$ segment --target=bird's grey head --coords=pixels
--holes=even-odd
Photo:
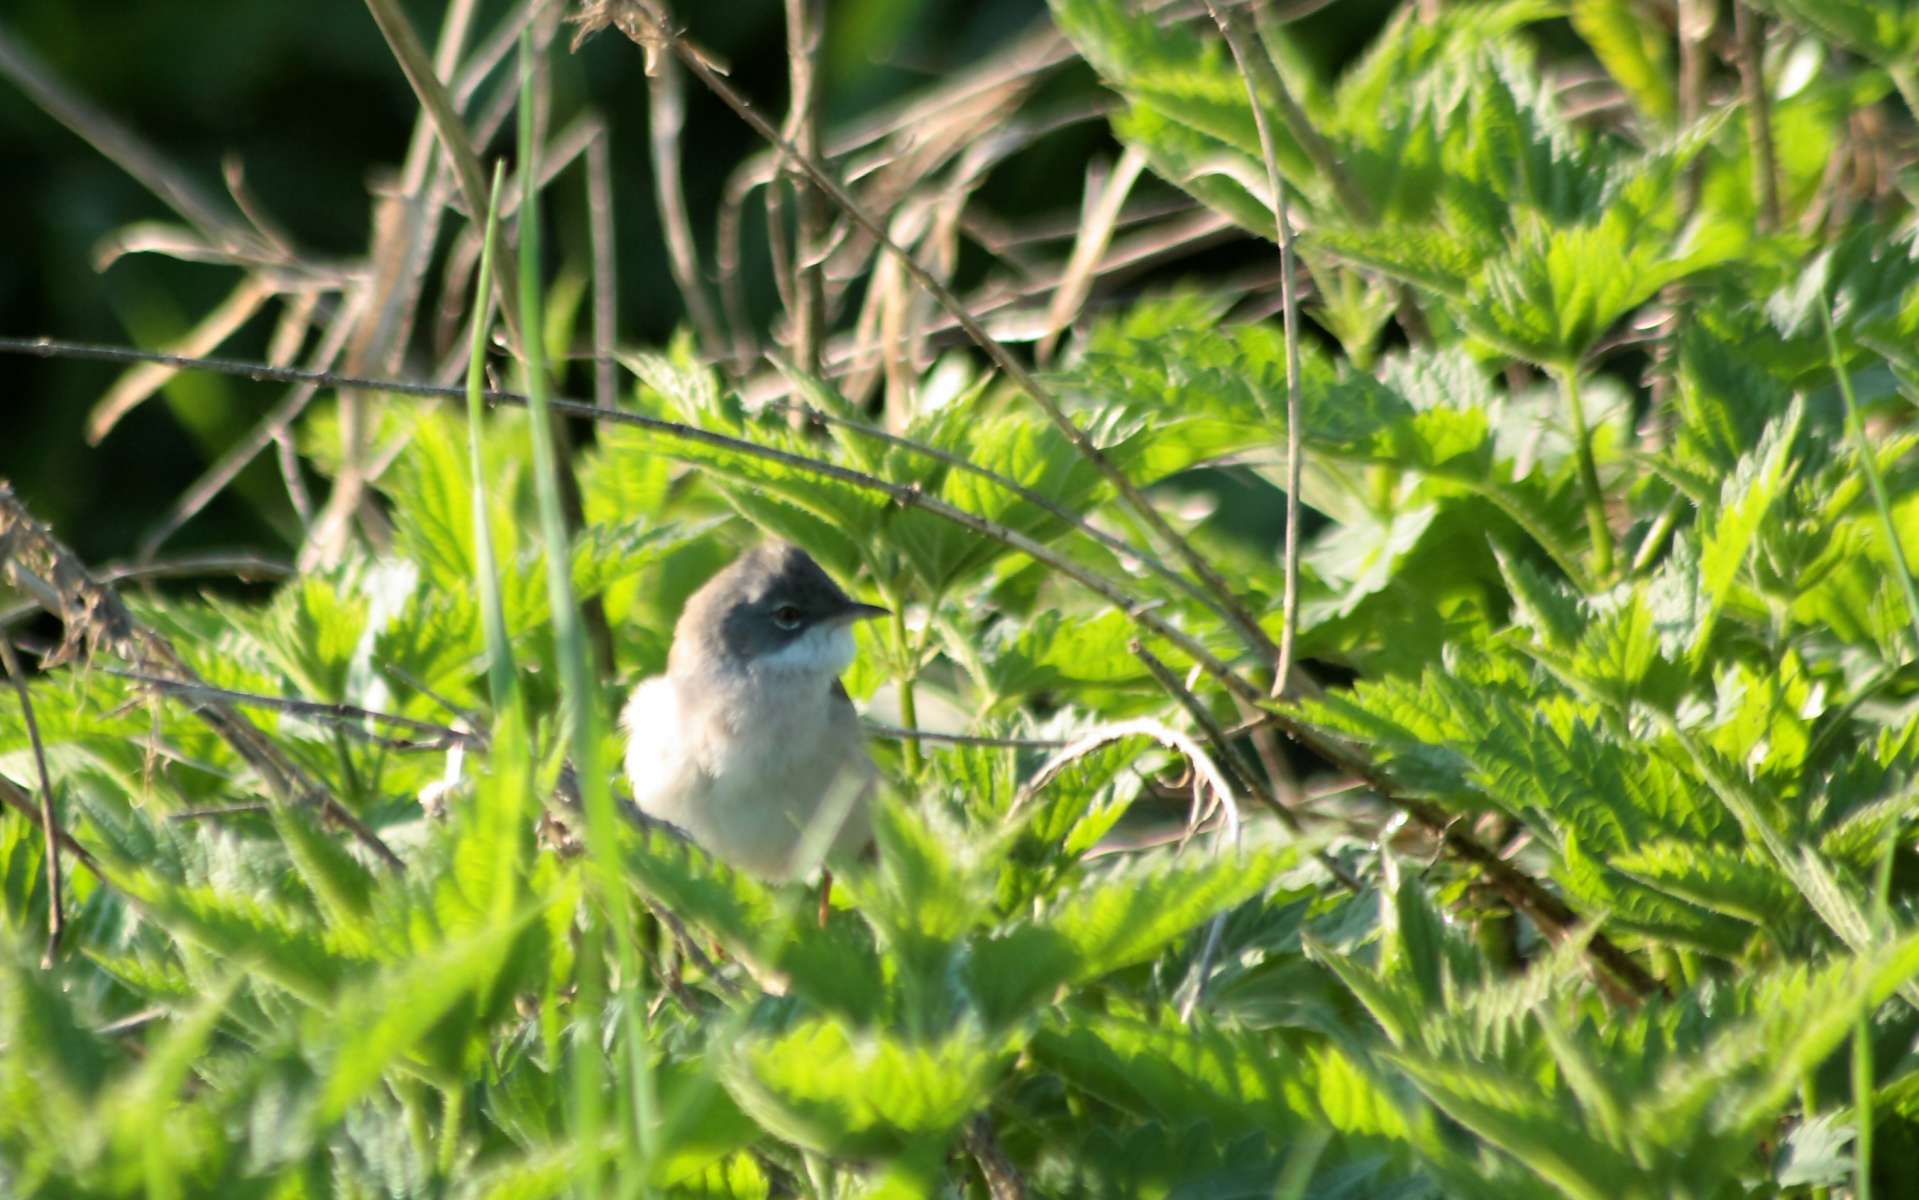
[[[850,625],[855,620],[883,614],[886,610],[852,600],[806,552],[786,542],[766,542],[746,552],[706,583],[689,599],[678,623],[669,660],[669,673],[685,678],[723,669],[837,677],[851,662],[854,651]]]

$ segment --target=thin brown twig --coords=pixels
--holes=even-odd
[[[408,743],[414,749],[443,749],[455,745],[481,746],[485,739],[475,733],[410,717],[349,704],[261,694],[174,679],[145,672],[111,667],[101,667],[104,673],[181,695],[216,699],[337,723],[379,723],[428,735],[434,743]]]
[[[450,95],[406,14],[395,0],[366,0],[367,6],[402,71],[430,121],[447,156],[469,214],[485,214],[489,191],[478,155]],[[521,333],[516,290],[512,282],[518,275],[508,248],[503,245],[497,249],[502,256],[496,275],[496,296],[512,337],[517,341]]]
[[[869,735],[886,739],[941,743],[962,746],[993,748],[1032,749],[1058,749],[1070,744],[1068,740],[1055,738],[1028,738],[967,734],[919,729],[909,729],[868,719],[863,722],[863,727]]]
[[[929,444],[892,433],[870,423],[829,413],[797,399],[771,400],[769,406],[785,408],[810,422],[838,427],[913,454],[923,456],[984,479],[1055,517],[1117,554],[1131,558],[1224,618],[1219,601],[1209,592],[1172,569],[1155,556],[1098,527],[1045,496],[1007,476]]]
[[[181,822],[203,820],[220,820],[236,816],[267,814],[272,810],[270,805],[258,802],[250,802],[224,806],[193,808],[174,811],[167,814],[168,819]]]
[[[248,464],[269,445],[274,443],[306,408],[318,391],[318,383],[304,383],[297,385],[240,440],[228,448],[178,499],[140,542],[135,553],[136,560],[145,561],[156,555],[164,544],[232,482]],[[356,288],[347,298],[309,360],[314,369],[327,369],[337,361],[356,325],[363,291]]]
[[[0,776],[0,802],[13,809],[43,832],[48,828],[44,815],[33,799],[4,776]],[[87,868],[95,877],[110,887],[112,883],[93,854],[67,831],[54,825],[53,832],[61,848],[76,861]]]
[[[1151,605],[1134,599],[1121,585],[1019,532],[928,495],[918,487],[893,483],[837,464],[637,412],[603,409],[588,403],[556,397],[549,402],[554,413],[641,428],[676,439],[736,451],[846,483],[936,515],[1035,558],[1110,602],[1137,624],[1171,643],[1237,695],[1256,702],[1265,700],[1265,693],[1237,674],[1195,638],[1157,616]],[[163,353],[43,338],[27,339],[0,337],[0,351],[110,361],[166,360],[178,365],[260,380],[295,382],[319,379],[333,386],[362,387],[410,397],[465,397],[464,387],[403,380],[376,380],[217,358],[188,359]],[[482,394],[489,403],[524,406],[527,398],[519,393],[490,389]]]
[[[28,735],[39,779],[41,799],[41,824],[45,841],[46,873],[49,896],[48,937],[42,961],[42,969],[50,969],[57,957],[64,927],[63,887],[60,860],[61,836],[53,788],[37,720],[21,666],[8,638],[0,635],[0,657],[16,695]],[[0,557],[5,557],[5,546],[0,544]]]
[[[963,1141],[968,1153],[973,1157],[986,1183],[991,1200],[1025,1200],[1028,1193],[1025,1181],[1017,1167],[999,1146],[991,1117],[982,1112],[968,1121],[964,1127]]]
[[[1365,783],[1378,796],[1401,809],[1442,843],[1443,847],[1478,869],[1515,908],[1523,912],[1550,938],[1557,941],[1576,932],[1582,923],[1578,914],[1556,895],[1473,836],[1435,804],[1404,794],[1362,751],[1323,735],[1285,714],[1274,714],[1275,722],[1290,738]],[[1623,999],[1644,998],[1661,991],[1658,981],[1600,931],[1591,931],[1586,951],[1606,973],[1599,978],[1611,990],[1623,989]]]

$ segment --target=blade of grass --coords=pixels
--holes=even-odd
[[[621,1012],[624,1055],[615,1058],[622,1109],[631,1111],[634,1137],[619,1139],[622,1159],[637,1154],[638,1162],[622,1162],[619,1178],[636,1181],[645,1195],[648,1166],[654,1158],[652,1084],[644,1037],[636,924],[629,890],[620,871],[617,818],[606,772],[599,761],[601,713],[590,663],[587,633],[570,581],[571,545],[564,508],[547,365],[540,336],[520,339],[528,392],[538,508],[546,554],[549,595],[570,754],[579,780],[595,883],[609,917],[623,996],[615,998]],[[537,154],[533,129],[533,52],[530,33],[522,33],[520,56],[519,156],[522,192],[520,208],[519,305],[530,332],[542,329]],[[589,1013],[583,1019],[593,1025],[598,1015]],[[588,1129],[587,1145],[598,1145]]]
[[[481,457],[482,435],[485,423],[484,376],[486,344],[493,304],[491,289],[504,167],[497,163],[492,181],[474,299],[481,312],[473,324],[466,384],[469,468],[473,501],[472,519],[476,550],[476,585],[480,603],[487,652],[489,694],[496,717],[520,706],[487,511],[488,488]]]

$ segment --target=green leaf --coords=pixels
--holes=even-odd
[[[1781,416],[1769,424],[1755,449],[1743,457],[1721,488],[1717,511],[1702,519],[1705,525],[1701,543],[1699,587],[1701,596],[1696,629],[1686,650],[1693,662],[1698,662],[1721,609],[1773,503],[1792,482],[1791,457],[1803,415],[1802,405],[1796,398]]]
[[[1165,1013],[1158,1022],[1065,1008],[1036,1034],[1030,1052],[1077,1087],[1127,1112],[1177,1126],[1198,1119],[1209,1123],[1215,1137],[1230,1139],[1254,1132],[1280,1141],[1299,1136],[1309,1125],[1322,1122],[1345,1134],[1403,1139],[1409,1134],[1399,1099],[1388,1094],[1329,1041],[1296,1032],[1253,1033],[1222,1028],[1198,1015],[1183,1024]]]
[[[328,921],[330,933],[355,952],[365,954],[372,949],[369,924],[374,879],[370,872],[347,852],[336,838],[319,829],[307,811],[276,804],[271,811],[273,822],[304,885],[318,901]]]
[[[1080,984],[1153,957],[1171,942],[1213,917],[1258,895],[1294,863],[1295,853],[1289,849],[1226,851],[1213,861],[1157,853],[1102,875],[1068,893],[1033,920],[1019,922],[978,943],[966,968],[967,980],[982,1009],[995,1024],[1013,1021],[1063,984]]]
[[[327,1027],[338,1032],[339,1041],[325,1076],[316,1120],[329,1123],[336,1120],[400,1060],[420,1054],[422,1040],[463,1003],[477,1004],[480,992],[491,984],[520,930],[536,913],[528,909],[512,920],[370,978],[346,994],[327,1018]],[[467,1064],[458,1060],[452,1063],[432,1062],[438,1068],[457,1070]],[[405,1003],[393,1003],[396,996],[405,996]]]
[[[304,921],[265,902],[209,887],[183,887],[160,880],[150,874],[119,880],[123,889],[140,900],[143,910],[168,932],[225,960],[249,968],[311,1006],[326,1007],[340,985],[365,974],[370,964],[365,958],[338,951]]]
[[[1571,19],[1574,28],[1647,118],[1657,125],[1669,125],[1676,115],[1677,105],[1672,78],[1668,40],[1627,0],[1573,0]]]
[[[1911,0],[1760,0],[1760,5],[1820,33],[1851,50],[1888,66],[1910,65],[1919,55],[1919,4]]]
[[[737,873],[678,836],[657,830],[632,833],[623,846],[626,869],[638,888],[684,920],[711,932],[731,954],[789,977],[793,990],[827,1009],[858,1019],[869,1019],[883,1003],[882,974],[878,953],[864,924],[838,911],[821,930],[797,894],[786,900],[766,886]]]
[[[909,1042],[881,1033],[856,1031],[835,1020],[817,1018],[798,1021],[783,1032],[748,1034],[735,1045],[722,1078],[740,1106],[775,1135],[827,1154],[863,1156],[896,1154],[917,1142],[944,1139],[957,1124],[973,1113],[1011,1058],[1012,1047],[965,1026],[926,1044]]]

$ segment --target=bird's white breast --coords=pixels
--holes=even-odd
[[[852,635],[843,627],[810,632],[746,672],[688,678],[657,676],[636,687],[621,717],[627,739],[625,765],[637,805],[649,815],[675,824],[712,853],[749,872],[769,878],[789,878],[811,870],[801,845],[850,850],[866,838],[865,800],[873,775],[850,707],[831,682],[852,656]],[[834,822],[838,828],[812,828],[817,822]]]

